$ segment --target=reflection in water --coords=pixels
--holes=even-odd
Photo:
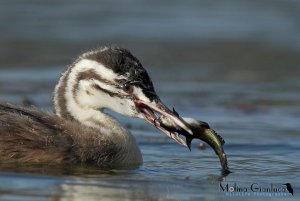
[[[119,171],[115,170],[109,172],[87,177],[69,176],[55,177],[27,175],[23,176],[15,174],[1,174],[1,194],[1,198],[6,199],[12,198],[26,200],[34,199],[41,200],[45,199],[50,200],[70,200],[74,201],[81,200],[182,200],[180,197],[182,196],[180,191],[184,188],[196,187],[196,184],[183,184],[175,181],[171,182],[152,179],[149,183],[149,179],[137,178],[130,178],[131,171]],[[12,184],[7,187],[6,183]],[[27,171],[26,167],[23,171]]]
[[[103,180],[99,181],[99,180],[94,181],[92,180],[74,179],[71,181],[67,180],[59,186],[59,191],[61,195],[65,195],[59,200],[70,200],[74,201],[85,200],[140,200],[168,200],[172,197],[172,200],[178,200],[169,193],[167,189],[162,189],[166,187],[159,182],[154,185],[155,181],[150,183],[146,181],[116,180],[118,179]]]

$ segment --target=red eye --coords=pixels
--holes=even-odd
[[[131,94],[133,91],[133,86],[129,84],[125,83],[123,86],[123,88],[124,92],[125,92],[129,94]]]

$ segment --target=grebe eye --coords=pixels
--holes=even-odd
[[[133,86],[127,83],[126,82],[123,86],[124,93],[125,92],[129,94],[131,94],[133,91]]]

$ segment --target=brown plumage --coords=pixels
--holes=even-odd
[[[76,122],[63,119],[54,114],[43,112],[33,109],[29,109],[9,104],[0,103],[0,159],[3,161],[8,160],[12,160],[20,162],[39,162],[60,163],[64,162],[71,163],[89,163],[101,166],[116,165],[111,163],[118,154],[120,151],[111,139],[99,134],[98,130],[79,124]]]

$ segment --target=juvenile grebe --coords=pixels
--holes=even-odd
[[[160,115],[167,119],[174,126],[192,134],[186,123],[163,104],[155,92],[152,82],[146,71],[141,64],[127,49],[116,47],[105,47],[82,54],[62,75],[54,90],[54,100],[55,114],[42,112],[32,108],[26,108],[4,103],[0,103],[0,161],[7,161],[57,163],[80,163],[95,164],[99,166],[137,166],[142,164],[142,156],[134,137],[115,119],[102,110],[109,109],[121,114],[133,117],[143,118],[158,128],[179,143],[186,146],[185,142],[176,134],[172,133],[155,121]]]

